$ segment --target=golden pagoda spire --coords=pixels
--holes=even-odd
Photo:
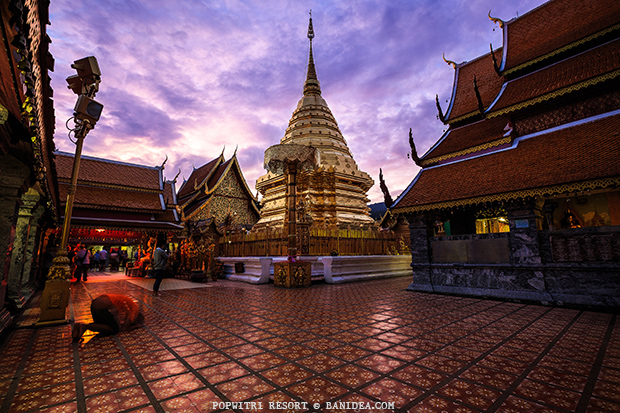
[[[307,78],[304,85],[304,96],[309,95],[321,95],[320,84],[317,75],[313,57],[312,40],[315,37],[312,22],[312,15],[310,10],[310,16],[309,20],[308,33],[307,35],[309,40],[310,45],[309,50],[309,59],[307,73]]]

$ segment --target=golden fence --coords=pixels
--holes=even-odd
[[[308,252],[302,255],[323,256],[334,254],[341,255],[384,255],[402,253],[402,247],[392,231],[372,231],[339,229],[311,229],[309,233]],[[287,236],[285,229],[272,229],[267,232],[247,233],[237,233],[226,235],[220,238],[219,255],[226,257],[259,256],[288,256]],[[298,238],[297,244],[298,252],[302,251],[301,244]]]

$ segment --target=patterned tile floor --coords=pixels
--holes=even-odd
[[[94,273],[86,283],[72,284],[71,317],[78,321],[90,320],[90,299],[106,292],[130,294],[146,313],[146,327],[112,337],[87,336],[79,343],[71,343],[70,324],[36,329],[27,327],[39,317],[36,306],[26,312],[21,325],[2,344],[0,370],[0,413],[33,412],[287,412],[319,411],[329,412],[620,412],[620,329],[613,314],[408,292],[408,277],[337,285],[317,284],[309,288],[290,290],[223,281],[176,289],[176,280],[165,280],[159,297],[152,297],[150,291],[122,277]]]

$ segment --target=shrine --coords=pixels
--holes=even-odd
[[[185,236],[180,245],[179,263],[176,272],[195,280],[207,279],[216,280],[221,271],[221,264],[214,260],[220,253],[220,238],[224,235],[232,233],[244,233],[254,225],[259,218],[258,202],[250,190],[241,170],[235,151],[234,155],[226,162],[223,154],[198,168],[194,168],[189,178],[184,181],[177,195],[180,217],[185,227]]]
[[[577,0],[552,0],[517,18],[505,21],[489,16],[503,31],[503,46],[473,60],[459,64],[446,60],[455,70],[453,93],[445,114],[437,98],[438,117],[449,127],[443,136],[422,156],[417,155],[414,140],[415,133],[410,133],[411,156],[421,170],[391,208],[392,213],[405,215],[410,224],[413,277],[410,290],[540,301],[544,303],[618,307],[620,302],[620,161],[620,3],[614,0],[599,0],[585,3]]]
[[[351,153],[334,117],[322,95],[313,56],[312,42],[314,35],[311,17],[308,30],[309,46],[309,56],[306,80],[304,84],[303,96],[299,101],[280,144],[285,145],[291,144],[316,148],[319,153],[320,164],[313,171],[300,171],[297,181],[297,191],[300,200],[304,203],[305,213],[313,226],[329,228],[372,228],[375,224],[369,213],[367,191],[373,186],[374,182],[370,175],[359,169]],[[269,227],[273,228],[286,226],[287,217],[286,188],[286,173],[270,171],[257,179],[256,187],[263,196],[260,218],[252,231],[262,231]]]
[[[258,202],[251,192],[243,175],[235,152],[231,159],[226,161],[222,154],[199,168],[195,168],[188,179],[184,181],[177,195],[181,221],[185,222],[192,221],[196,222],[212,220],[217,228],[230,230],[234,228],[250,229],[257,222],[259,215]]]

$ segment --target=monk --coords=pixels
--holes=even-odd
[[[140,312],[137,304],[129,297],[117,294],[104,294],[94,299],[91,304],[91,312],[93,319],[93,323],[75,323],[72,332],[72,337],[74,341],[78,341],[87,329],[105,335],[112,335],[116,334],[120,331],[128,331],[144,326],[144,315]]]

